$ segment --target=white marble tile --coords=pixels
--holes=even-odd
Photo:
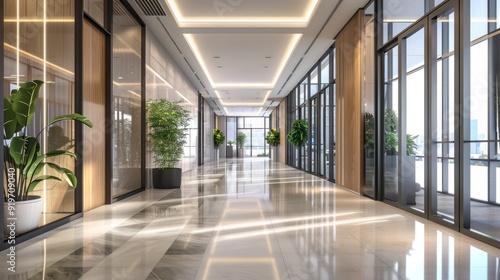
[[[500,274],[500,250],[451,230],[391,206],[362,197],[327,181],[289,167],[263,159],[246,159],[219,160],[219,165],[208,163],[198,169],[184,173],[184,186],[177,190],[157,190],[151,189],[114,204],[101,207],[85,213],[85,217],[28,241],[18,246],[18,275],[9,275],[9,279],[40,278],[45,271],[46,278],[66,276],[87,279],[358,279],[497,279]],[[7,260],[5,250],[0,256],[2,264]]]

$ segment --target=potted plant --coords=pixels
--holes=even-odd
[[[5,202],[4,207],[5,218],[4,225],[9,226],[4,229],[6,233],[15,229],[15,233],[22,233],[33,229],[38,226],[41,213],[41,197],[29,195],[37,185],[46,180],[66,181],[70,187],[76,188],[77,184],[77,179],[73,171],[58,165],[54,160],[60,157],[67,156],[76,159],[76,155],[66,145],[70,139],[60,139],[56,145],[50,145],[54,150],[42,153],[40,138],[44,130],[56,131],[62,128],[54,124],[65,121],[77,121],[89,127],[93,126],[92,122],[80,114],[58,115],[39,131],[32,135],[28,135],[32,119],[35,115],[40,90],[44,81],[35,80],[21,84],[19,88],[12,91],[9,97],[4,97],[4,172],[7,184],[4,189]],[[43,173],[47,169],[55,171],[60,177]],[[17,218],[13,227],[11,218]]]
[[[266,142],[271,146],[274,147],[278,146],[280,143],[280,133],[277,129],[273,128],[272,129],[268,131],[267,137],[265,137]]]
[[[178,102],[172,102],[162,98],[148,101],[146,108],[148,114],[147,119],[149,130],[148,135],[156,168],[153,169],[153,187],[158,188],[178,188],[181,186],[182,172],[181,168],[176,168],[183,154],[186,141],[186,128],[190,123],[189,112],[181,107]]]
[[[398,123],[398,117],[395,111],[391,109],[386,109],[384,117],[384,141],[385,159],[386,187],[385,196],[393,200],[397,200],[398,193],[397,192],[397,182],[398,174],[397,169],[399,153],[398,152],[398,133],[397,129]],[[415,204],[415,192],[420,191],[420,186],[415,179],[415,156],[418,147],[416,143],[417,135],[406,134],[405,144],[405,153],[401,155],[402,164],[401,177],[403,187],[406,188],[405,200],[407,205]],[[389,180],[388,178],[393,178]]]
[[[226,158],[233,158],[233,145],[235,142],[231,140],[229,140],[227,141],[226,152]]]
[[[217,149],[218,147],[218,146],[224,143],[225,137],[222,132],[222,131],[216,128],[213,129],[214,145]]]
[[[236,140],[238,148],[238,157],[243,157],[244,155],[244,153],[243,148],[246,141],[246,134],[240,131],[240,132],[237,133],[237,137]]]
[[[307,142],[308,134],[308,123],[304,120],[294,120],[292,124],[292,128],[290,132],[286,136],[289,142],[293,144],[294,146],[298,147],[302,147]]]

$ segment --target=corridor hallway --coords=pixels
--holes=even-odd
[[[265,158],[225,159],[184,173],[182,188],[174,190],[148,190],[115,204],[103,206],[86,213],[84,217],[17,246],[17,272],[16,277],[4,269],[0,275],[3,279],[255,279],[498,279],[500,272],[500,250],[458,233],[385,204],[357,195],[322,179]],[[5,268],[7,251],[2,251],[0,260]]]

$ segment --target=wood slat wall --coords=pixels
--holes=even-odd
[[[85,127],[83,136],[84,138],[83,157],[84,165],[83,169],[84,183],[84,212],[102,205],[105,203],[105,136],[105,35],[103,34],[90,24],[86,22],[84,24],[84,80],[83,113],[93,122],[94,126],[92,129]]]
[[[362,46],[361,42],[363,23],[362,25],[363,14],[360,9],[346,25],[336,38],[336,79],[337,93],[336,128],[336,183],[354,191],[360,193],[362,180],[362,157],[363,153],[362,114],[362,104],[361,95],[362,75],[361,68]]]

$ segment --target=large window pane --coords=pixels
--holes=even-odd
[[[363,42],[364,44],[364,50],[362,60],[364,72],[363,75],[363,88],[362,95],[365,115],[364,124],[364,180],[363,193],[368,196],[373,197],[375,196],[375,52],[373,51],[375,48],[375,25],[373,12],[374,8],[374,2],[365,10]]]
[[[398,48],[397,46],[384,54],[385,67],[384,90],[384,103],[385,107],[384,120],[384,192],[384,198],[393,201],[397,201],[398,197],[398,167],[397,152],[399,149],[398,140],[398,101],[399,97],[398,86],[398,69],[397,65],[398,57]]]
[[[424,103],[426,90],[425,86],[424,65],[424,58],[425,54],[424,47],[424,29],[421,29],[406,39],[406,59],[407,67],[405,96],[406,100],[404,111],[406,118],[405,132],[401,136],[406,140],[402,144],[404,147],[399,154],[402,158],[402,168],[401,173],[402,183],[402,187],[405,191],[405,200],[407,205],[416,205],[413,207],[423,212],[425,204],[425,168],[424,164],[425,160],[425,131],[426,127],[424,122],[426,109]]]
[[[311,73],[310,87],[311,95],[311,96],[315,95],[318,91],[319,83],[318,71],[318,67],[315,67]]]
[[[24,82],[35,80],[42,80],[46,82],[40,92],[37,109],[27,134],[34,136],[54,117],[75,112],[75,70],[74,19],[74,1],[55,2],[44,10],[44,5],[35,5],[32,1],[21,0],[17,1],[3,1],[4,9],[4,65],[0,66],[4,68],[4,95],[8,96],[11,90],[17,88]],[[42,197],[43,208],[39,226],[45,225],[75,213],[75,191],[65,181],[59,182],[51,180],[40,184],[35,188],[32,194]],[[52,126],[41,134],[40,139],[41,148],[43,153],[56,149],[65,149],[74,151],[72,147],[75,139],[75,128],[73,122],[63,122]],[[75,171],[75,161],[69,157],[61,157],[51,160],[59,165],[70,170]],[[47,170],[48,175],[60,176],[58,174]],[[17,22],[17,11],[19,7],[19,22]],[[82,184],[77,187],[82,188]]]
[[[383,20],[384,22],[383,27],[384,43],[395,37],[397,35],[403,30],[425,14],[425,4],[426,0],[407,0],[399,1],[387,0],[383,0]]]
[[[470,178],[466,180],[464,188],[471,192],[467,198],[469,207],[464,210],[470,212],[470,229],[496,239],[500,241],[500,222],[497,217],[500,216],[500,210],[498,196],[499,188],[497,172],[499,156],[500,120],[500,95],[498,86],[500,82],[500,56],[498,52],[500,45],[500,35],[490,37],[482,36],[490,33],[496,28],[497,10],[493,5],[488,5],[486,0],[480,0],[471,5],[471,41],[470,54],[470,90],[466,92],[470,101],[467,107],[470,119],[466,120],[470,125],[470,130],[465,134],[466,147],[470,154],[469,158],[465,160],[465,169]]]
[[[321,75],[321,83],[320,88],[322,88],[329,84],[330,80],[330,65],[329,63],[330,57],[329,55],[325,57],[321,63],[320,67]]]
[[[112,4],[126,14],[113,18],[113,113],[113,148],[112,165],[113,169],[112,192],[112,196],[116,197],[142,187],[141,184],[141,153],[142,149],[141,138],[142,133],[141,108],[141,88],[142,84],[141,63],[141,55],[142,44],[141,27],[130,14],[125,12],[127,9],[123,6],[119,0],[114,0]]]
[[[454,38],[453,33],[455,23],[454,18],[455,15],[452,10],[433,20],[433,27],[437,32],[436,42],[432,42],[432,46],[437,46],[437,55],[433,58],[436,62],[436,69],[433,70],[432,74],[436,81],[436,84],[431,84],[436,95],[431,97],[432,102],[436,103],[436,112],[431,115],[436,117],[432,121],[431,137],[432,139],[432,155],[431,171],[436,175],[430,177],[436,181],[431,184],[431,214],[440,217],[449,222],[455,222],[454,218],[455,214],[455,176],[454,142],[455,136],[455,118],[454,114],[455,106],[454,76],[455,70],[454,65],[455,57],[453,52],[454,48]]]

